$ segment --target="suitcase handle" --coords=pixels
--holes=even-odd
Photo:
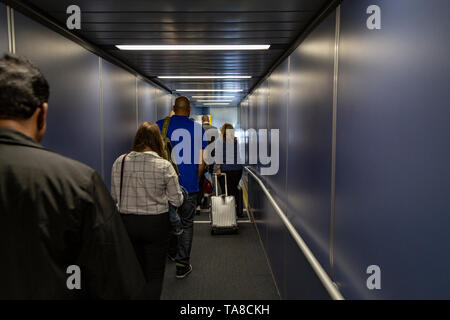
[[[215,180],[216,188],[215,186],[216,192],[216,196],[220,196],[218,194],[218,178],[217,180],[218,175],[215,173],[214,172]],[[221,173],[225,178],[225,194],[226,198],[228,196],[227,185],[227,178],[225,173]]]

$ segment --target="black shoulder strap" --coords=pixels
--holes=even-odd
[[[124,166],[126,158],[129,153],[127,153],[123,158],[121,165],[121,169],[120,184],[120,190],[119,203],[119,207],[122,201],[122,190],[123,182]]]

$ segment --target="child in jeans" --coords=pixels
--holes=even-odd
[[[177,208],[169,203],[169,218],[171,225],[172,229],[171,233],[177,236],[182,235],[183,231],[181,220],[177,211]],[[184,187],[180,186],[180,188],[183,194],[184,199],[187,199],[187,191]]]

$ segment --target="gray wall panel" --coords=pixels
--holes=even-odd
[[[292,237],[288,232],[286,228],[284,228],[284,241],[285,263],[285,292],[283,298],[291,300],[326,300],[330,299],[329,295],[323,286],[316,274]]]
[[[268,124],[267,119],[268,121],[268,96],[269,92],[268,87],[268,81],[266,80],[256,89],[255,94],[255,107],[257,108],[258,112],[258,116],[256,122],[256,127],[254,128],[261,129],[266,129]]]
[[[2,55],[9,52],[8,27],[7,22],[7,10],[5,5],[1,3],[0,4],[0,56],[4,56]]]
[[[212,119],[212,125],[216,126],[219,130],[225,123],[231,123],[236,129],[237,125],[238,107],[226,107],[222,108],[218,107],[212,107],[211,109],[210,107],[210,112]]]
[[[250,117],[256,113],[257,119],[249,119],[258,129],[267,128],[280,129],[280,169],[277,175],[261,177],[268,187],[272,195],[310,247],[324,268],[328,270],[329,254],[331,167],[331,142],[335,29],[335,17],[333,13],[314,30],[294,53],[275,70],[266,82],[261,85],[250,97]],[[311,298],[327,299],[328,295],[279,217],[261,193],[256,183],[251,183],[249,188],[257,188],[256,194],[250,198],[253,205],[257,207],[257,224],[270,259],[271,265],[283,297],[289,299]]]
[[[279,129],[279,140],[278,144],[279,160],[279,169],[276,175],[265,177],[272,195],[283,210],[286,211],[287,193],[286,185],[287,165],[288,130],[287,111],[289,87],[289,64],[287,58],[271,75],[268,80],[268,88],[269,90],[268,129]]]
[[[167,117],[172,109],[173,105],[172,99],[171,95],[166,93],[160,89],[156,89],[156,102],[157,114],[158,120]]]
[[[136,114],[135,99],[136,97],[135,76],[120,68],[106,61],[102,61],[103,97],[104,123],[105,176],[105,181],[108,187],[110,186],[111,174],[112,166],[117,157],[131,150],[134,137],[136,130]]]
[[[342,6],[341,27],[338,119],[337,133],[335,275],[346,298],[450,298],[448,271],[450,267],[449,245],[450,241],[450,154],[449,99],[450,43],[448,39],[450,4],[448,0],[423,1],[415,0],[377,1],[382,11],[382,30],[369,31],[365,25],[365,10],[373,1],[344,1]],[[368,290],[366,286],[366,267],[374,264],[381,267],[381,290]]]
[[[330,212],[332,119],[333,93],[333,81],[335,34],[335,15],[333,14],[326,18],[307,38],[290,57],[289,123],[288,196],[288,216],[313,252],[325,270],[329,270]]]
[[[101,173],[101,148],[99,96],[99,63],[97,57],[71,41],[33,21],[17,12],[14,12],[15,20],[16,53],[29,59],[40,68],[50,85],[50,95],[47,132],[43,142],[44,146],[59,153],[85,163]]]
[[[147,82],[142,80],[138,80],[138,100],[139,120],[139,124],[140,124],[146,121],[155,122],[157,121],[156,112],[156,105],[154,96],[155,88]]]

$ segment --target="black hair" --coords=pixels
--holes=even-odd
[[[28,119],[33,115],[37,108],[41,107],[43,103],[48,102],[49,96],[49,86],[47,81],[38,68],[34,66],[31,62],[23,58],[9,54],[5,54],[0,60],[0,119]]]

